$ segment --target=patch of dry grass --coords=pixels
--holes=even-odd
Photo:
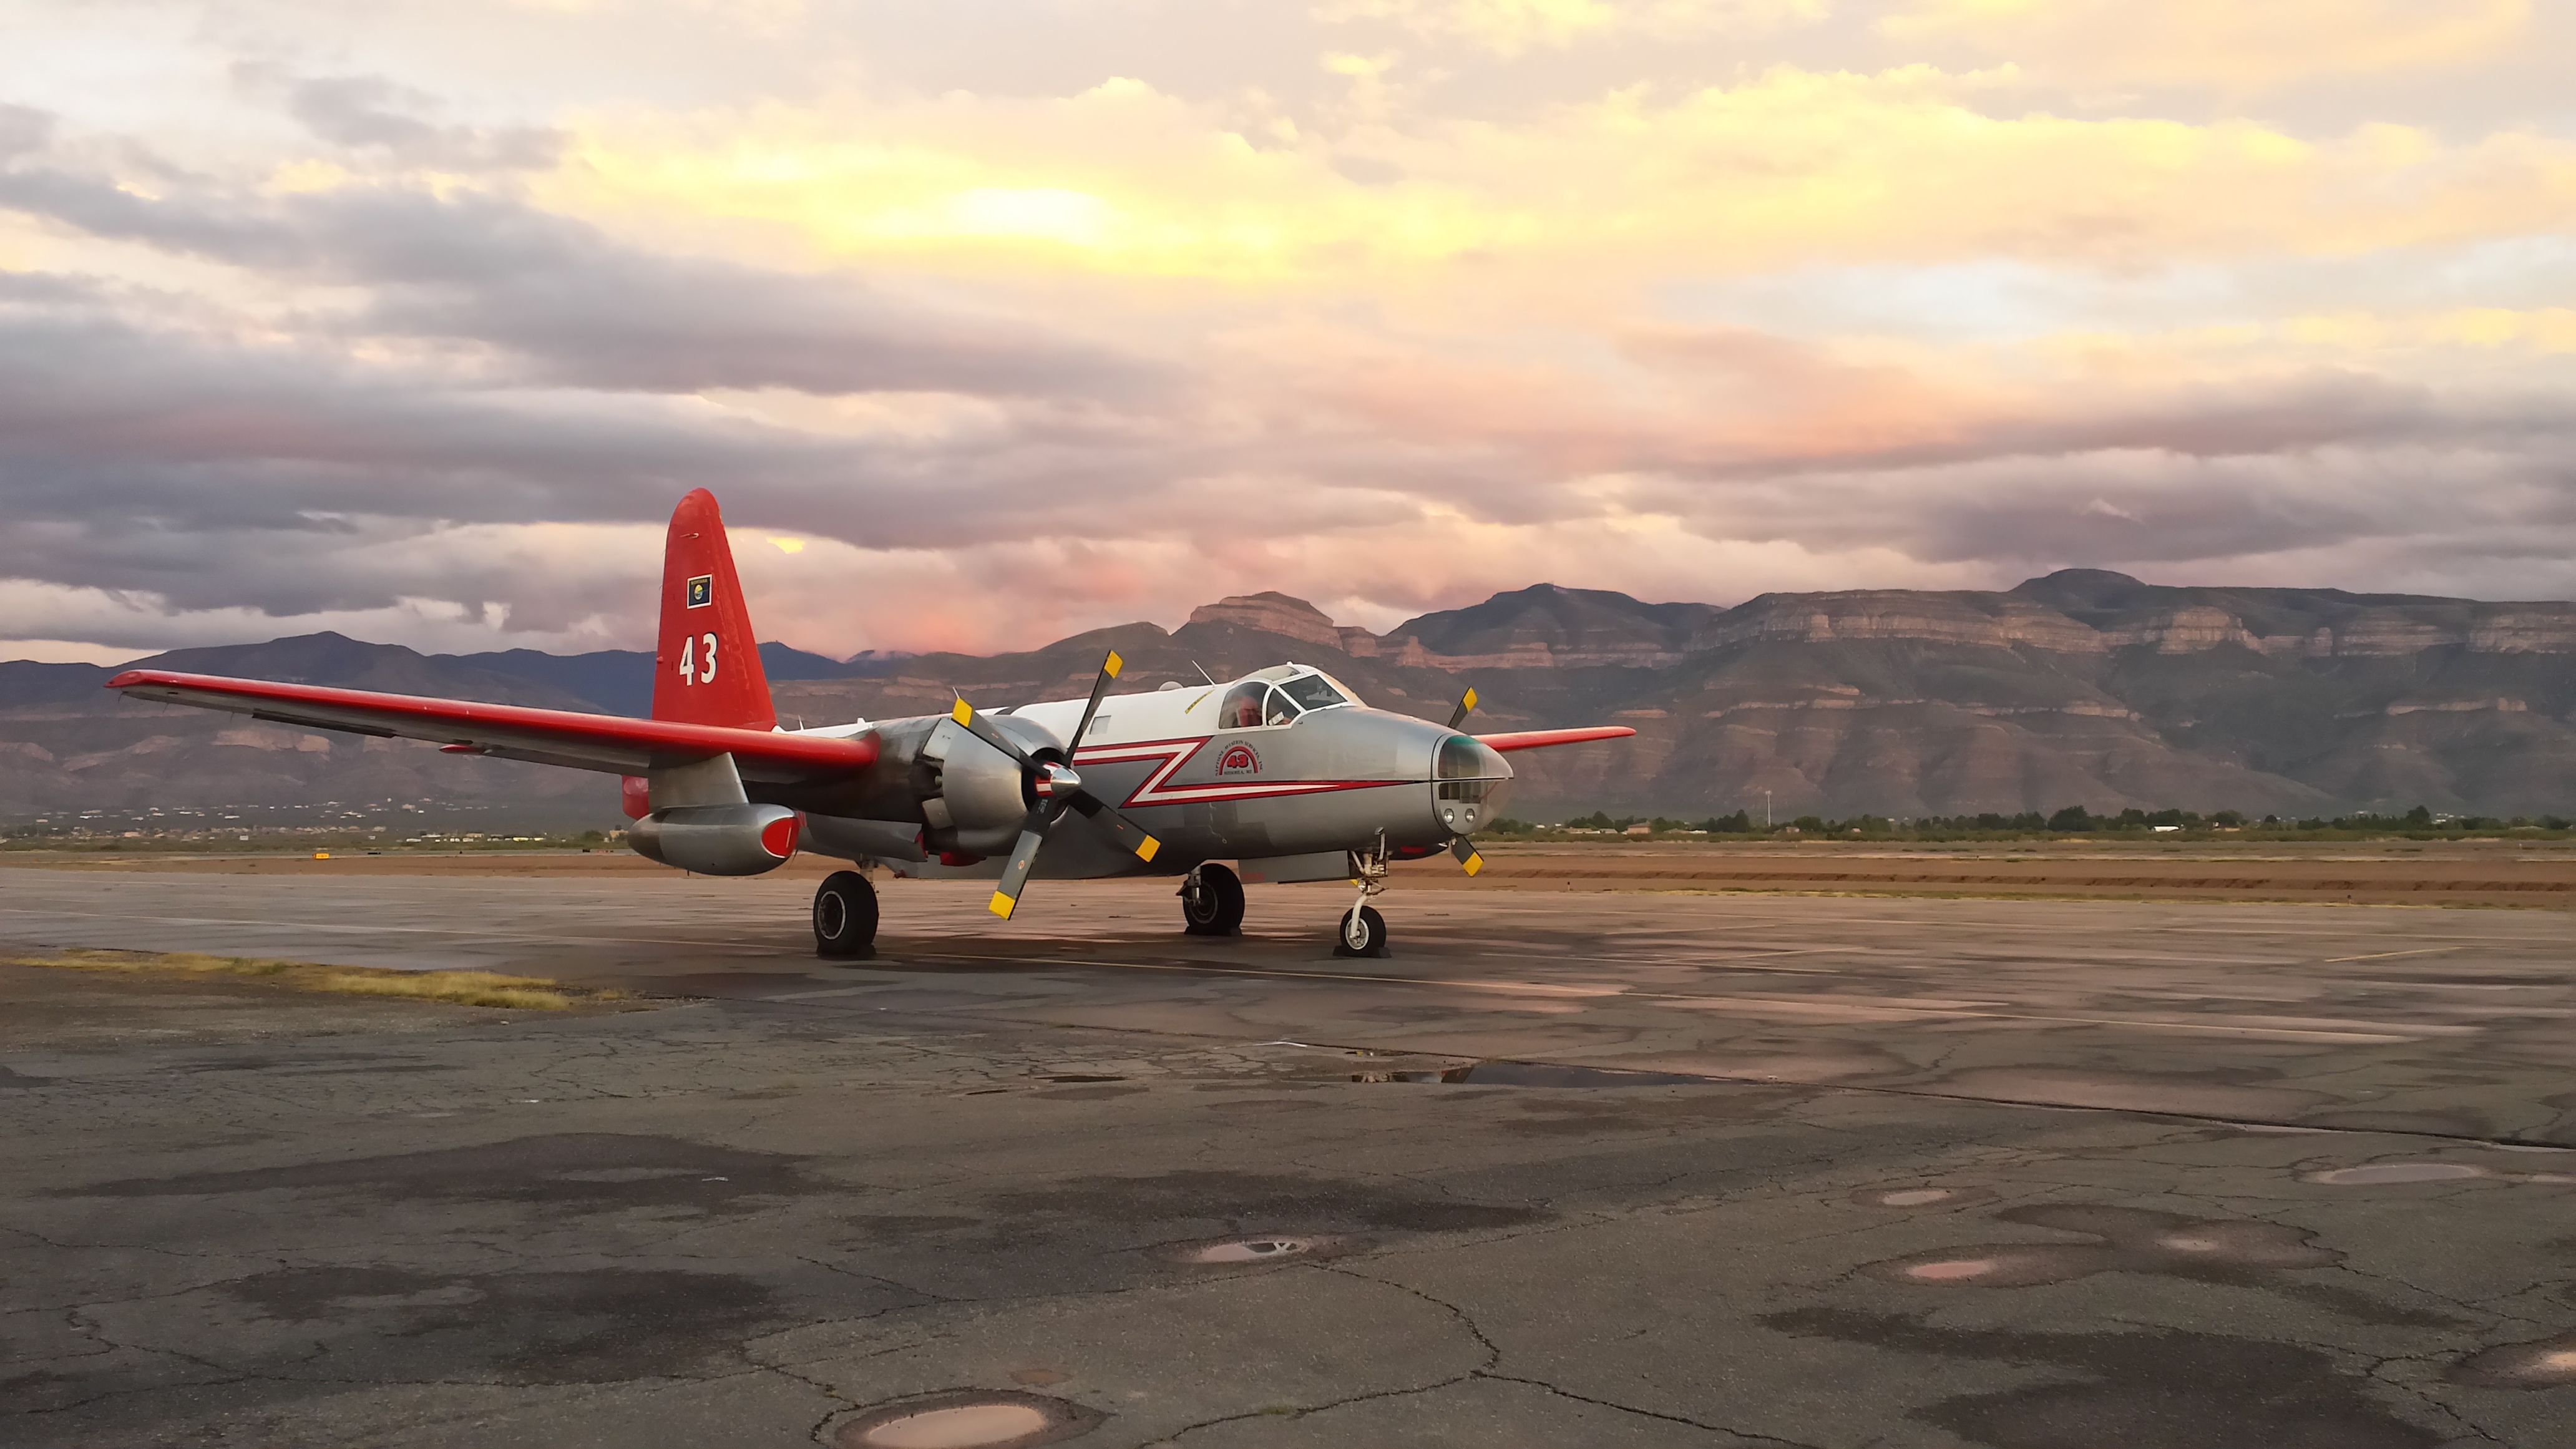
[[[225,957],[201,954],[75,949],[50,954],[6,957],[7,964],[46,968],[185,976],[220,976],[262,980],[296,990],[434,1001],[470,1006],[532,1010],[561,1010],[577,1004],[620,1000],[621,992],[573,987],[556,981],[477,971],[409,971],[328,965],[276,959]]]

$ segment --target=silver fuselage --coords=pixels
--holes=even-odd
[[[1210,860],[1269,861],[1346,852],[1426,855],[1491,822],[1512,773],[1499,754],[1439,723],[1350,703],[1310,710],[1280,722],[1217,718],[1237,683],[1110,697],[1069,759],[1063,743],[1079,722],[1085,700],[1048,701],[988,713],[988,718],[1035,752],[1069,764],[1090,791],[1160,839],[1152,862],[1142,861],[1080,815],[1068,815],[1050,837],[1033,872],[1042,879],[1182,874]],[[1005,757],[939,715],[872,723],[890,747],[871,788],[830,801],[776,796],[807,813],[804,849],[881,864],[903,875],[972,877],[996,874],[1022,804],[999,793],[1019,786],[993,773]],[[979,800],[962,783],[971,767],[985,783]],[[957,809],[924,784],[941,778]]]

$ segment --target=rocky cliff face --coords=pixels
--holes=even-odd
[[[1081,694],[1106,647],[1126,655],[1130,690],[1297,659],[1328,667],[1376,705],[1441,718],[1469,682],[1484,699],[1475,727],[1496,730],[1613,721],[1639,730],[1633,742],[1523,755],[1517,811],[1755,812],[1888,815],[2167,806],[2306,814],[2357,808],[2576,813],[2576,604],[2504,603],[2324,591],[2166,588],[2098,571],[2063,571],[2000,593],[1868,591],[1763,596],[1728,610],[1541,585],[1369,634],[1277,592],[1233,597],[1201,609],[1177,632],[1142,623],[1078,636],[1024,654],[831,661],[765,646],[781,717],[817,721],[936,712],[961,688],[984,704]],[[122,702],[97,691],[108,670],[0,664],[0,815],[157,802],[247,803],[440,795],[463,800],[571,800],[588,778]],[[650,663],[641,655],[440,657],[319,636],[164,657],[168,667],[631,713],[647,696]]]

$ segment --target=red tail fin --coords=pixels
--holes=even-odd
[[[716,500],[701,488],[682,498],[672,517],[667,538],[652,713],[653,719],[756,729],[773,729],[777,719]]]

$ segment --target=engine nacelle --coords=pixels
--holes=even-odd
[[[799,814],[783,806],[739,804],[681,807],[652,812],[635,821],[628,831],[628,844],[637,853],[662,864],[704,875],[749,876],[767,872],[786,862],[795,852],[801,826]]]
[[[1010,849],[1033,802],[1026,771],[1019,764],[949,720],[941,720],[920,747],[918,758],[927,792],[921,803],[924,817],[937,839],[971,853],[992,854]],[[1051,733],[1033,723],[1008,716],[987,715],[993,725],[1031,750],[1061,759],[1061,744]]]

